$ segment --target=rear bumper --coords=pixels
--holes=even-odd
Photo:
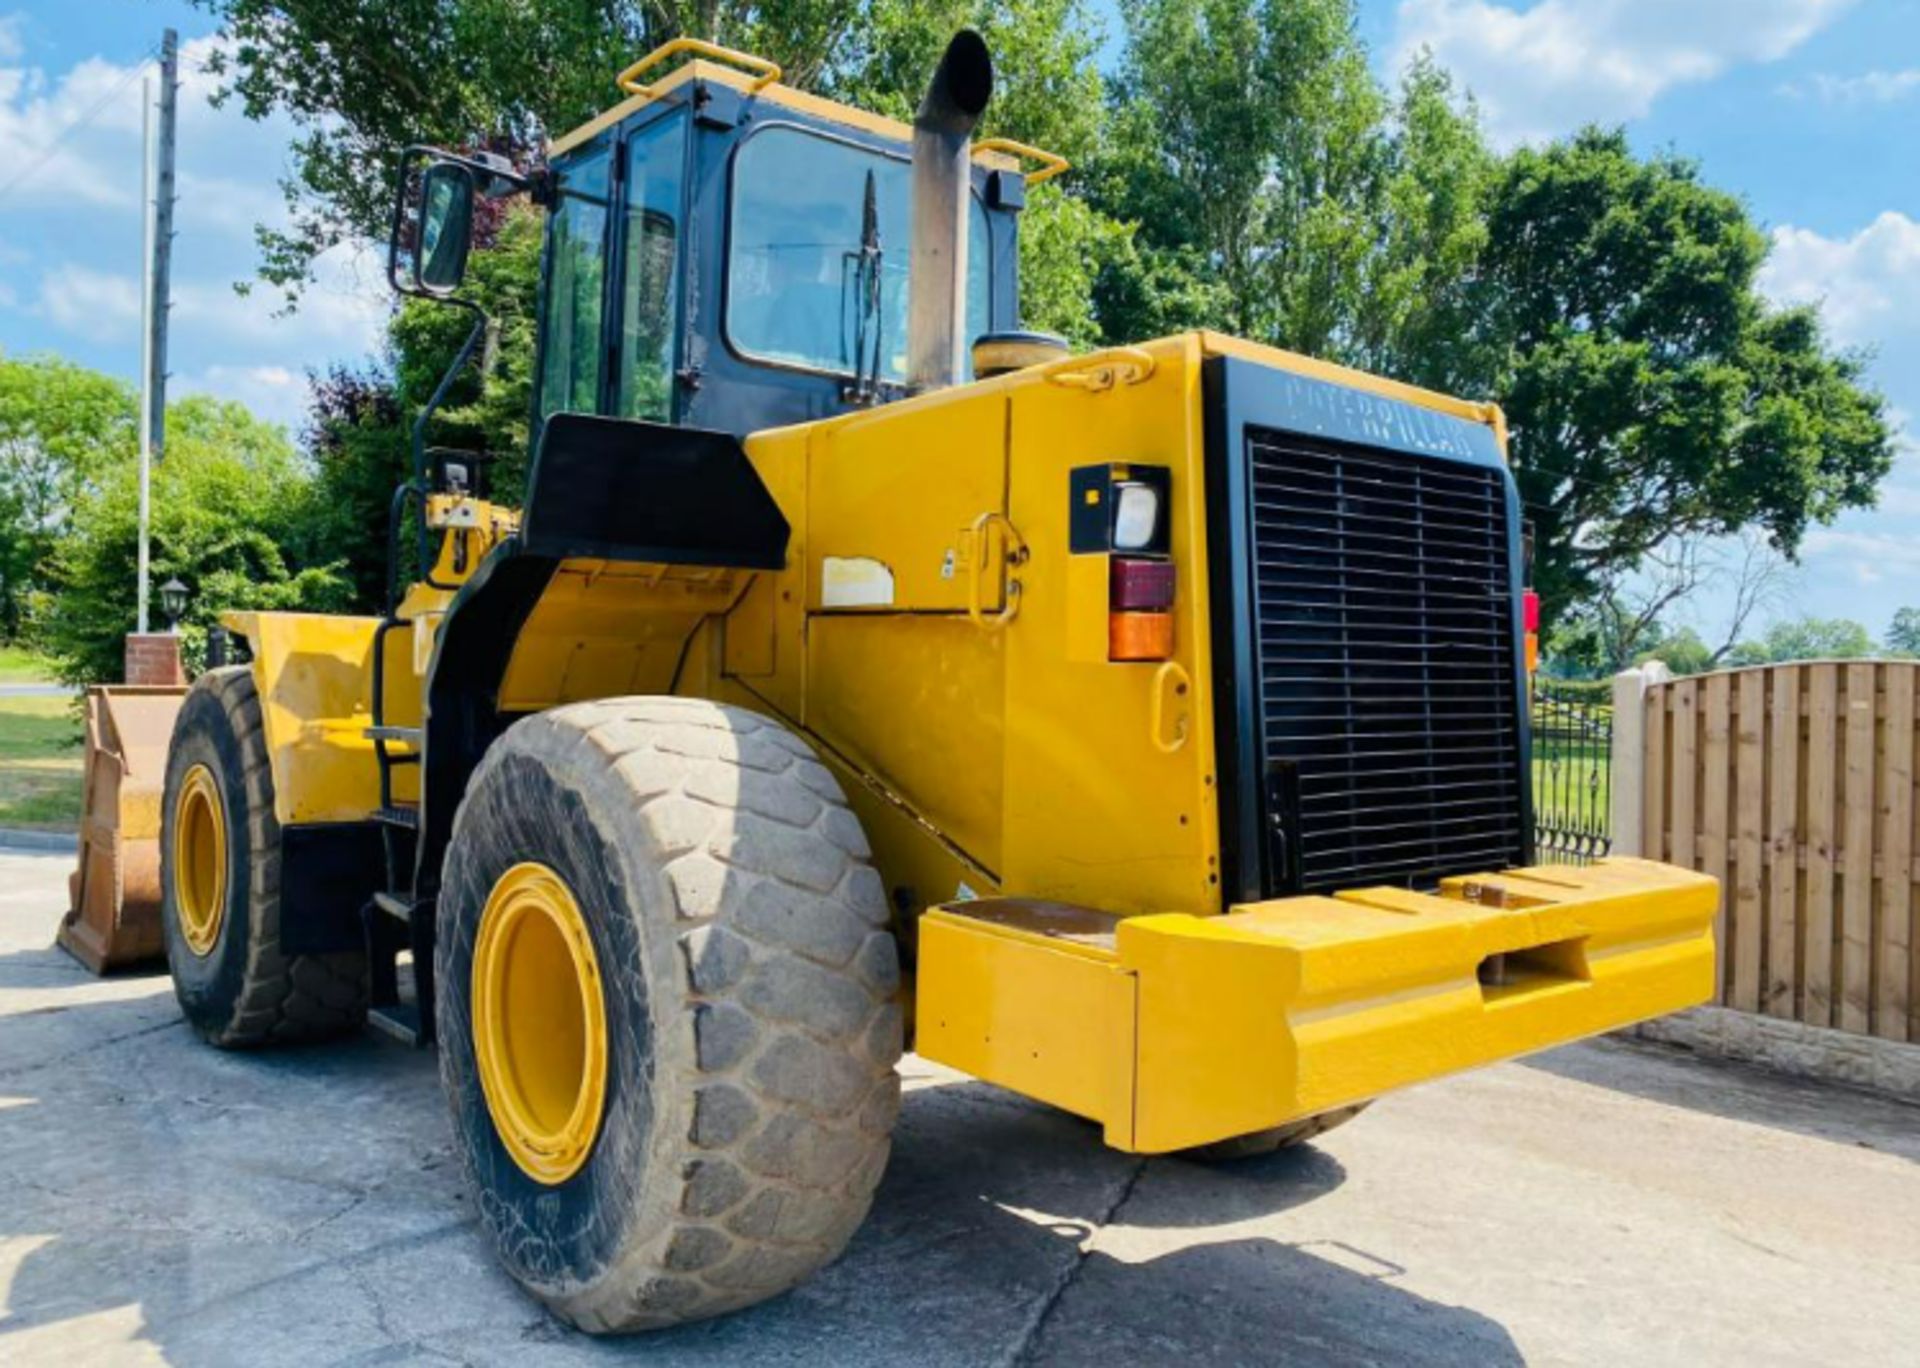
[[[1705,1001],[1713,989],[1715,880],[1646,861],[1618,859],[1583,868],[1543,867],[1448,880],[1438,896],[1381,887],[1246,905],[1214,918],[1171,913],[1116,920],[1091,911],[1017,899],[949,905],[926,914],[920,930],[916,1047],[924,1056],[1101,1122],[1110,1145],[1139,1152],[1163,1152],[1261,1130],[1441,1075],[1589,1036]]]

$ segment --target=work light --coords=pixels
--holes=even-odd
[[[1160,509],[1159,491],[1151,485],[1134,480],[1115,484],[1116,502],[1112,535],[1114,550],[1136,551],[1149,547],[1153,542],[1158,528]]]

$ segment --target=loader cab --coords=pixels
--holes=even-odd
[[[562,411],[654,420],[737,434],[825,417],[905,393],[911,128],[710,61],[695,59],[648,86],[627,75],[628,100],[552,144],[533,424]],[[1024,181],[1017,166],[988,150],[974,161],[968,238],[967,339],[1017,326],[1017,216],[1024,203]]]

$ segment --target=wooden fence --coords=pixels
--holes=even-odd
[[[1916,867],[1916,696],[1920,662],[1871,661],[1778,665],[1670,680],[1644,675],[1639,828],[1617,846],[1713,874],[1723,882],[1718,931],[1721,1002],[1727,1006],[1895,1040],[1920,1040],[1920,867]],[[1615,770],[1615,794],[1629,777]]]

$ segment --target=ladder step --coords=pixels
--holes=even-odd
[[[382,891],[373,894],[373,902],[379,910],[404,922],[410,922],[413,904],[405,898],[395,894]]]
[[[371,1007],[366,1018],[369,1025],[408,1046],[417,1048],[423,1046],[420,1018],[416,1005],[410,1002]]]
[[[363,734],[367,739],[417,746],[423,743],[424,733],[423,728],[385,725],[364,727]]]
[[[418,808],[394,806],[376,809],[374,815],[375,821],[410,830],[417,830],[419,825]]]

